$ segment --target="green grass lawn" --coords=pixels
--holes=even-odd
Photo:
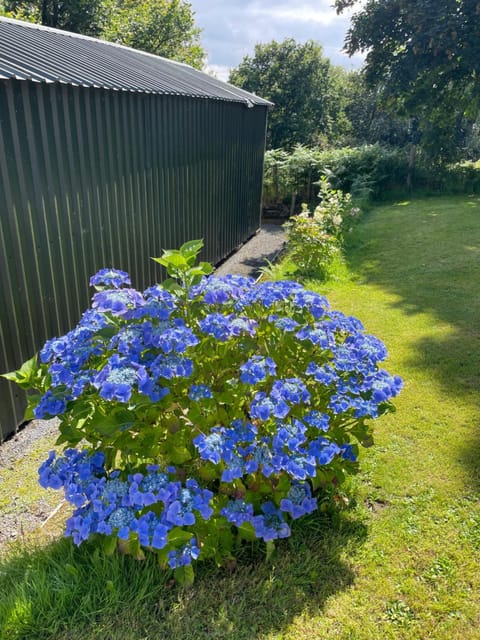
[[[362,452],[361,472],[350,488],[351,503],[348,509],[315,515],[295,524],[293,538],[278,544],[275,557],[266,563],[258,546],[245,549],[233,573],[200,565],[194,587],[183,592],[158,570],[153,559],[140,563],[124,557],[107,558],[87,546],[76,550],[66,541],[12,548],[0,563],[0,639],[107,640],[176,639],[290,640],[480,639],[480,575],[478,559],[480,548],[480,199],[461,197],[406,202],[377,208],[366,217],[351,236],[345,261],[328,284],[308,283],[328,295],[332,306],[362,319],[368,330],[384,340],[390,352],[387,369],[404,377],[405,387],[396,403],[398,412],[377,421],[375,447]]]

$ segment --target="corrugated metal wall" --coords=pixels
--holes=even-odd
[[[266,107],[247,108],[236,102],[121,92],[21,81],[0,81],[0,372],[12,370],[38,350],[46,339],[71,329],[89,304],[88,278],[100,268],[110,266],[130,272],[134,286],[141,289],[159,280],[158,266],[150,258],[166,248],[175,248],[188,239],[205,238],[204,258],[216,264],[259,228]],[[15,429],[23,414],[24,399],[15,386],[0,379],[0,440]]]

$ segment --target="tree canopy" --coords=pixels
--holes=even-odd
[[[403,147],[412,141],[412,135],[415,124],[410,118],[389,112],[381,103],[378,98],[379,90],[366,85],[365,78],[361,72],[356,71],[349,73],[343,85],[345,103],[345,113],[350,124],[351,130],[347,142],[352,146],[377,143],[393,147]]]
[[[232,84],[272,101],[276,105],[270,114],[267,141],[270,148],[291,147],[296,144],[316,144],[331,137],[333,122],[338,130],[343,116],[343,102],[340,78],[342,71],[331,65],[329,60],[323,56],[322,46],[315,42],[298,43],[293,39],[287,39],[282,42],[273,41],[266,44],[256,44],[254,57],[246,56],[237,68],[231,71],[229,80]]]
[[[194,14],[190,3],[185,0],[6,0],[3,4],[3,14],[53,27],[104,39],[190,64],[198,68],[202,68],[205,55],[199,41],[200,29],[195,27]]]
[[[186,63],[198,68],[202,68],[205,56],[199,40],[200,29],[195,26],[194,16],[191,4],[182,0],[104,0],[104,4],[108,10],[106,23],[101,34],[103,38],[121,44]]]
[[[476,0],[368,0],[354,16],[346,38],[345,49],[351,55],[357,52],[366,52],[365,77],[369,86],[376,87],[384,103],[395,109],[418,117],[424,129],[429,125],[444,132],[455,125],[459,118],[478,115],[480,105],[480,2]],[[336,0],[337,11],[341,12],[347,7],[354,7],[361,0]]]
[[[102,27],[104,8],[101,1],[96,0],[5,0],[0,6],[2,15],[7,15],[12,17],[37,23],[47,26],[91,36],[99,36]]]

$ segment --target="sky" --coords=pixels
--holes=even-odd
[[[189,0],[195,14],[196,25],[202,29],[201,40],[208,57],[207,65],[220,79],[227,80],[230,68],[238,66],[246,54],[253,56],[255,44],[260,42],[264,43],[273,40],[281,41],[289,36],[300,42],[312,39],[318,41],[323,47],[325,56],[329,58],[333,64],[341,65],[349,69],[359,68],[362,63],[361,55],[350,58],[342,52],[344,37],[349,25],[349,14],[338,16],[332,6],[334,0]]]

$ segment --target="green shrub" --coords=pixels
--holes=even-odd
[[[469,162],[465,161],[445,167],[442,178],[442,191],[453,194],[460,193],[469,193],[473,194],[480,193],[480,162]]]
[[[291,218],[284,226],[287,232],[287,248],[290,260],[296,265],[297,273],[302,276],[314,276],[321,279],[326,279],[331,265],[342,246],[344,234],[351,231],[353,225],[360,215],[360,208],[352,206],[352,196],[337,189],[332,189],[326,177],[322,176],[319,182],[319,192],[320,202],[312,213],[309,209],[307,204],[302,204],[302,213]]]
[[[313,209],[321,177],[326,177],[333,188],[351,194],[354,202],[364,209],[369,202],[405,196],[406,191],[427,194],[448,193],[480,193],[480,168],[477,163],[465,162],[450,165],[433,163],[420,152],[414,149],[400,149],[384,147],[378,144],[352,148],[321,150],[296,147],[290,154],[283,150],[273,150],[266,153],[265,170],[264,206],[268,208],[282,205],[285,213],[300,210],[300,203],[305,202]]]
[[[386,148],[379,145],[371,145],[361,147],[326,150],[310,149],[300,146],[296,147],[290,154],[283,150],[268,150],[265,157],[264,193],[264,206],[267,208],[284,203],[285,207],[304,202],[313,207],[317,195],[316,191],[321,177],[326,176],[335,189],[351,193],[354,198],[364,204],[371,198],[376,199],[389,190],[399,187],[405,188],[409,171],[408,164],[408,157],[404,151]]]
[[[377,366],[386,356],[385,346],[373,336],[366,335],[360,321],[331,310],[324,297],[290,281],[258,283],[239,276],[205,277],[212,269],[206,264],[194,265],[202,243],[195,240],[158,258],[172,279],[141,292],[131,288],[128,274],[114,269],[103,269],[90,280],[97,292],[78,326],[65,336],[49,340],[40,352],[40,363],[34,357],[18,371],[4,376],[35,392],[30,409],[37,418],[60,417],[58,443],[67,447],[61,457],[52,452],[40,469],[41,486],[64,490],[66,499],[76,507],[65,530],[77,545],[90,538],[112,553],[116,548],[140,558],[147,551],[156,553],[161,567],[174,569],[178,581],[190,582],[193,578],[192,560],[209,558],[220,564],[232,562],[240,541],[263,539],[270,550],[275,539],[289,537],[291,521],[317,509],[317,492],[336,486],[357,469],[359,446],[372,444],[370,420],[392,409],[391,398],[398,393],[402,381]],[[318,221],[312,220],[324,246],[324,234]],[[329,236],[326,251],[335,247],[335,239]],[[300,217],[301,224],[310,224],[312,219]]]
[[[307,208],[302,213],[293,217],[284,225],[287,232],[287,249],[290,260],[296,265],[296,273],[304,277],[313,276],[319,279],[325,279],[329,273],[329,268],[340,248],[340,244],[335,236],[327,233],[324,229],[322,220],[312,216]]]
[[[341,243],[345,234],[351,231],[354,223],[358,220],[360,213],[359,207],[354,207],[352,201],[352,195],[344,192],[338,189],[332,189],[327,177],[322,176],[319,182],[320,189],[319,193],[320,203],[315,209],[313,213],[313,218],[319,221],[324,231],[333,236]]]
[[[285,210],[293,213],[297,201],[312,203],[316,196],[315,184],[323,173],[320,158],[322,152],[299,145],[290,153],[278,148],[265,153],[263,202],[264,208],[277,207],[284,204]]]

